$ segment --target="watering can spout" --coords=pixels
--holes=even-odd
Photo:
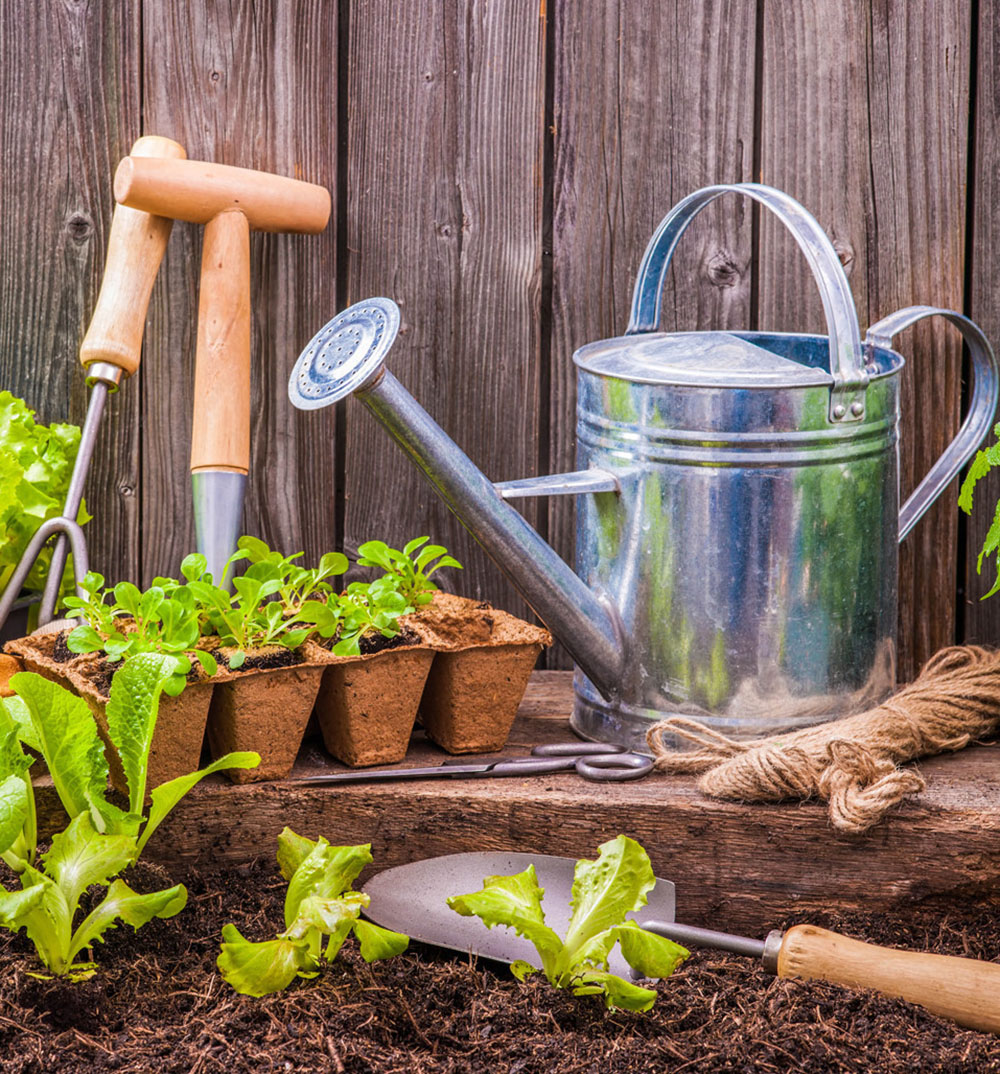
[[[398,330],[398,309],[387,299],[376,299],[354,305],[330,321],[304,350],[289,380],[289,399],[299,408],[314,409],[354,393],[383,425],[449,507],[569,652],[573,659],[607,700],[618,697],[625,655],[620,619],[614,605],[593,592],[503,497],[501,493],[385,367],[382,361]]]

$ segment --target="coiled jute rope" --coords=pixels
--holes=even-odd
[[[842,832],[860,833],[871,827],[906,796],[921,792],[927,784],[918,772],[897,766],[923,756],[962,749],[971,742],[1000,732],[1000,653],[976,646],[959,646],[942,649],[929,660],[918,677],[876,708],[825,724],[750,742],[737,742],[687,717],[677,716],[657,722],[646,735],[658,772],[703,773],[698,788],[708,796],[751,802],[767,802],[816,796],[828,802],[831,824]],[[667,735],[684,739],[698,748],[686,751],[669,750],[665,739]]]

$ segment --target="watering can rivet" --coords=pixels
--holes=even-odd
[[[841,404],[836,404],[833,410],[833,414],[836,419],[841,419],[845,416],[846,412],[846,408]]]
[[[861,417],[864,412],[864,404],[859,401],[855,401],[851,406],[851,412],[856,417]]]

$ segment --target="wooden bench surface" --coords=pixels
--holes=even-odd
[[[285,825],[312,838],[322,835],[334,843],[372,842],[376,868],[458,851],[497,849],[592,857],[599,843],[622,832],[639,840],[649,852],[657,874],[676,882],[679,920],[756,933],[791,918],[806,920],[810,910],[833,907],[893,908],[926,898],[973,899],[1000,891],[1000,746],[979,746],[921,763],[929,787],[863,836],[844,836],[832,831],[822,802],[751,805],[709,799],[698,792],[696,777],[654,775],[629,783],[591,783],[572,773],[516,778],[440,780],[348,785],[305,786],[284,782],[236,786],[219,776],[205,781],[184,800],[151,841],[147,854],[167,865],[238,863],[274,856],[276,836]],[[540,743],[573,740],[567,721],[573,700],[570,672],[535,672],[504,754],[521,756]],[[307,739],[293,774],[343,768]],[[416,732],[406,765],[441,763],[449,756]],[[42,830],[53,825],[60,809],[51,788],[39,785],[39,814]]]

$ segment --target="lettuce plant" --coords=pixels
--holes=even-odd
[[[194,658],[209,676],[216,674],[217,664],[213,656],[197,647],[200,634],[200,617],[192,590],[173,579],[157,578],[152,586],[143,593],[130,582],[120,582],[110,590],[103,589],[103,577],[90,571],[81,586],[86,598],[67,598],[64,604],[85,620],[67,636],[67,646],[72,652],[83,653],[103,651],[110,663],[116,663],[132,655],[148,652],[170,654],[176,657],[174,673],[164,686],[165,692],[175,697],[184,689]]]
[[[430,539],[425,536],[413,539],[405,545],[402,551],[392,548],[380,541],[370,541],[360,544],[358,564],[362,566],[377,566],[397,580],[399,590],[410,604],[420,606],[429,603],[438,586],[429,579],[438,570],[445,567],[463,569],[461,564],[449,554],[443,546],[425,543]]]
[[[518,875],[486,877],[482,891],[448,898],[448,906],[463,916],[478,916],[487,927],[505,925],[532,942],[538,952],[542,971],[553,986],[571,990],[574,995],[603,994],[606,1006],[638,1011],[650,1010],[657,993],[608,972],[608,955],[617,942],[627,963],[645,977],[668,977],[690,952],[672,941],[643,929],[625,916],[643,906],[656,881],[647,853],[638,843],[622,835],[601,845],[597,861],[582,859],[576,865],[571,901],[572,915],[565,940],[545,924],[541,901],[544,891],[539,887],[533,864]],[[519,960],[510,969],[522,981],[539,968]]]
[[[53,424],[48,427],[35,422],[33,413],[23,402],[8,391],[0,391],[0,593],[5,589],[28,542],[43,522],[62,513],[81,434],[79,427],[69,424]],[[48,574],[52,552],[50,547],[43,550],[28,575],[25,583],[26,589],[41,589]],[[60,592],[71,592],[73,584],[72,561],[70,556]],[[82,525],[91,519],[82,503],[77,519]]]
[[[284,907],[285,929],[273,939],[261,942],[246,941],[234,924],[224,925],[217,965],[225,980],[238,992],[258,997],[285,989],[296,977],[313,978],[318,974],[322,960],[333,961],[351,931],[359,941],[361,955],[368,962],[401,954],[408,945],[408,937],[362,920],[358,914],[369,904],[369,895],[351,890],[354,880],[372,859],[370,844],[351,846],[331,846],[324,838],[314,841],[298,835],[286,827],[278,837],[278,864],[288,884]]]
[[[974,490],[978,482],[988,474],[991,470],[1000,465],[1000,440],[988,448],[979,450],[970,466],[961,488],[958,501],[959,506],[967,515],[972,513]],[[977,559],[977,573],[981,573],[984,558],[997,553],[1000,548],[1000,501],[995,508],[994,516]],[[1000,558],[997,562],[997,576],[991,588],[981,599],[985,599],[1000,591]],[[1000,423],[994,427],[994,436],[1000,438]]]
[[[131,657],[114,679],[106,712],[109,736],[119,754],[129,790],[127,811],[107,799],[108,767],[102,742],[88,704],[61,686],[32,673],[18,673],[9,680],[16,696],[0,701],[0,857],[18,876],[22,888],[12,892],[0,886],[0,926],[16,932],[23,928],[43,963],[52,973],[80,981],[96,971],[95,963],[81,956],[121,921],[137,929],[155,917],[172,917],[185,906],[187,894],[183,884],[141,895],[117,876],[137,861],[151,836],[184,795],[205,776],[225,768],[255,768],[260,759],[255,753],[230,753],[200,771],[179,777],[153,789],[148,817],[143,816],[149,755],[161,692],[175,671],[176,657],[147,653]],[[42,754],[70,823],[53,838],[49,850],[39,854],[34,794],[29,770],[33,760],[23,750],[24,745]],[[106,890],[80,921],[82,895],[95,885]]]

